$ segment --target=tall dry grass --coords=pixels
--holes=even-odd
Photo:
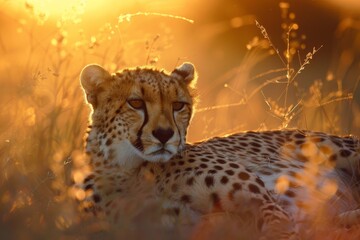
[[[84,30],[78,28],[84,6],[78,6],[56,21],[48,19],[46,13],[39,11],[28,2],[24,7],[27,12],[19,18],[1,11],[1,19],[9,25],[5,29],[16,29],[16,34],[10,38],[4,37],[4,30],[0,38],[1,63],[0,72],[0,101],[1,105],[0,120],[0,214],[1,218],[0,231],[2,239],[87,239],[128,237],[133,238],[145,238],[150,235],[162,238],[211,238],[207,234],[208,228],[178,229],[175,233],[165,230],[155,221],[160,213],[149,208],[136,219],[134,225],[129,224],[112,231],[110,226],[94,218],[85,217],[79,213],[70,186],[85,163],[82,157],[83,145],[82,137],[86,128],[89,111],[84,102],[78,79],[81,68],[89,62],[97,62],[111,71],[127,66],[149,64],[161,66],[161,56],[167,54],[172,56],[174,65],[184,56],[169,53],[175,35],[167,24],[189,24],[192,20],[168,14],[144,13],[125,15],[101,24],[100,28]],[[200,96],[202,100],[190,128],[190,140],[210,137],[216,135],[253,128],[262,129],[293,127],[320,130],[340,134],[346,133],[359,134],[359,77],[346,85],[342,82],[350,68],[347,49],[341,47],[355,44],[355,37],[359,35],[359,23],[345,19],[339,26],[337,34],[347,36],[337,52],[342,58],[335,60],[329,74],[322,79],[303,80],[300,75],[304,71],[312,71],[311,61],[316,61],[317,51],[322,51],[321,46],[316,46],[309,52],[305,50],[305,41],[298,32],[299,27],[289,14],[283,14],[283,32],[284,46],[275,46],[270,39],[279,36],[270,36],[263,25],[254,22],[254,28],[259,27],[259,34],[246,46],[248,51],[239,65],[215,79],[209,84],[200,76]],[[155,18],[164,18],[164,24],[157,30],[159,34],[133,31],[134,25],[138,26],[149,20],[156,22]],[[257,65],[278,60],[277,67],[256,73]],[[245,238],[253,237],[245,228],[243,232]],[[137,17],[140,24],[131,23]],[[231,226],[225,226],[232,230],[240,228]],[[228,232],[229,239],[235,236]],[[140,226],[143,231],[136,231]]]

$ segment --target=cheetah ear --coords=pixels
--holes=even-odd
[[[98,93],[102,91],[101,85],[108,80],[112,78],[111,77],[110,73],[105,70],[104,68],[99,65],[95,64],[92,64],[85,66],[81,72],[80,77],[81,84],[86,94],[87,101],[94,107],[96,107],[97,103],[97,97]]]
[[[186,62],[181,65],[177,67],[172,71],[171,76],[182,80],[188,85],[192,88],[194,88],[197,80],[197,76],[194,65],[192,63]]]

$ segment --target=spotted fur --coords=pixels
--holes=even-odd
[[[191,63],[185,63],[177,68],[171,73],[161,70],[146,68],[127,69],[112,75],[99,66],[95,65],[86,66],[81,75],[81,82],[89,102],[93,109],[86,150],[89,156],[93,172],[83,180],[82,188],[87,197],[86,203],[115,221],[124,216],[121,206],[125,199],[150,199],[163,202],[164,210],[163,222],[169,225],[175,224],[179,216],[185,211],[195,215],[202,215],[215,212],[228,212],[243,216],[252,216],[258,223],[259,228],[265,233],[271,232],[274,239],[297,239],[296,228],[301,221],[318,215],[322,210],[329,219],[341,218],[358,214],[358,210],[353,211],[348,206],[355,206],[356,202],[352,194],[354,189],[345,188],[357,183],[360,175],[359,139],[352,137],[338,137],[319,132],[289,130],[239,133],[223,137],[218,137],[194,144],[185,144],[187,128],[192,114],[194,102],[194,84],[197,76]]]

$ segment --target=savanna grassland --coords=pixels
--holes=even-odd
[[[237,230],[227,225],[227,235],[204,232],[201,227],[191,230],[179,231],[175,234],[165,230],[154,220],[159,214],[157,210],[145,211],[132,223],[125,220],[117,230],[110,230],[107,224],[96,219],[82,216],[79,212],[76,200],[81,200],[82,196],[71,188],[72,184],[82,180],[86,171],[85,160],[83,156],[83,136],[86,129],[89,114],[79,82],[79,73],[86,64],[99,63],[112,72],[122,68],[143,65],[150,65],[171,70],[182,62],[189,61],[196,65],[199,77],[198,84],[199,103],[190,127],[188,140],[192,142],[237,131],[294,128],[323,131],[334,134],[360,136],[360,5],[355,1],[328,0],[295,2],[291,1],[241,1],[231,0],[193,1],[187,0],[89,1],[42,1],[0,0],[0,231],[0,239],[60,239],[131,238],[147,238],[151,235],[161,238],[184,238],[203,239],[220,236],[232,239]],[[328,239],[360,239],[360,231],[352,228],[332,232]],[[322,230],[312,235],[315,239],[321,239],[330,232]],[[251,239],[251,232],[244,235]]]

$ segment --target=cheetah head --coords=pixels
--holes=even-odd
[[[101,155],[106,159],[115,160],[122,164],[133,164],[140,161],[166,162],[185,147],[187,129],[193,112],[193,95],[196,78],[196,73],[193,65],[189,63],[184,63],[170,73],[160,70],[149,68],[143,68],[125,69],[112,75],[99,65],[92,64],[85,67],[81,73],[81,84],[86,95],[87,102],[92,106],[91,122],[93,126],[89,135],[90,141],[97,146],[96,154]]]

